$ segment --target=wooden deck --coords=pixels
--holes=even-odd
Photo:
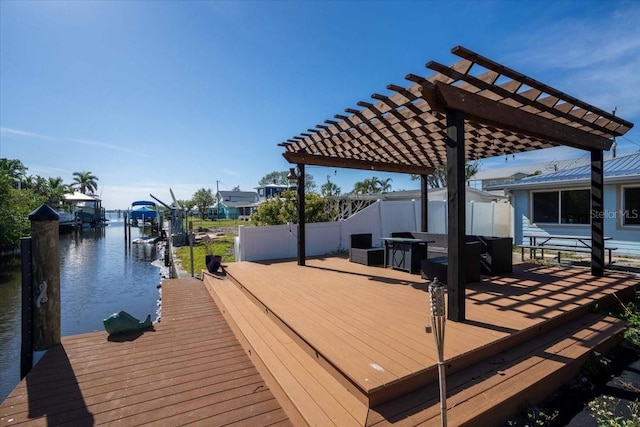
[[[307,259],[307,266],[301,267],[294,261],[266,263],[239,262],[226,266],[227,280],[205,274],[204,282],[267,382],[295,424],[324,425],[438,424],[437,373],[436,349],[433,336],[424,332],[429,320],[428,283],[419,276],[386,268],[368,267],[337,257]],[[483,278],[482,282],[469,285],[467,291],[467,319],[464,323],[447,322],[445,348],[450,397],[455,404],[449,411],[450,425],[463,425],[481,420],[491,425],[514,410],[514,395],[530,401],[542,398],[574,373],[591,350],[607,345],[624,329],[623,322],[592,312],[619,298],[631,296],[639,282],[636,276],[607,272],[606,277],[594,278],[584,269],[517,263],[513,274]],[[512,408],[496,414],[496,408],[506,402]],[[474,400],[484,395],[482,405]],[[492,414],[487,421],[482,414]]]
[[[418,276],[386,268],[368,267],[337,257],[310,259],[303,268],[294,261],[265,263],[238,262],[226,266],[226,275],[204,275],[204,280],[191,279],[168,280],[163,283],[163,321],[153,330],[109,342],[105,331],[63,338],[61,346],[51,349],[0,406],[0,426],[25,425],[244,425],[393,426],[440,425],[434,338],[423,329],[429,322],[427,282]],[[524,401],[536,403],[572,377],[590,352],[611,345],[624,328],[624,322],[596,313],[596,309],[632,294],[638,285],[638,276],[609,272],[602,278],[593,278],[586,269],[517,264],[513,274],[483,278],[482,282],[467,286],[467,322],[447,322],[445,347],[449,426],[500,425]]]
[[[48,350],[42,359],[0,406],[0,426],[22,425],[27,426],[65,425],[76,426],[107,425],[183,425],[187,424],[214,425],[291,425],[289,419],[246,354],[200,280],[193,279],[163,281],[162,321],[154,330],[110,341],[105,331],[62,338],[62,346]]]

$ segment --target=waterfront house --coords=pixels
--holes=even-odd
[[[208,209],[207,216],[211,219],[238,219],[246,216],[250,216],[258,202],[258,193],[254,191],[218,191],[216,195],[216,202]]]
[[[282,192],[291,189],[289,185],[285,185],[272,183],[268,184],[260,185],[255,188],[258,194],[259,201],[261,202],[269,198],[273,197],[280,196]]]
[[[516,181],[489,186],[488,189],[503,189],[509,193],[515,214],[515,244],[528,243],[523,236],[531,234],[570,235],[590,235],[592,218],[590,185],[591,173],[589,164],[578,167],[521,179]],[[612,238],[607,244],[617,248],[616,253],[630,255],[640,255],[640,151],[630,154],[622,155],[604,161],[604,180],[603,203],[604,234]]]
[[[101,199],[94,195],[85,194],[77,191],[73,193],[64,195],[64,203],[69,206],[69,211],[73,213],[80,223],[88,225],[92,227],[99,225],[103,225],[106,221],[105,210],[101,204]]]

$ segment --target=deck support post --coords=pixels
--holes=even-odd
[[[448,204],[448,270],[447,274],[448,292],[448,318],[453,321],[464,321],[466,316],[465,309],[466,269],[463,262],[464,258],[466,228],[465,207],[465,155],[464,132],[464,114],[456,110],[446,109],[447,153],[447,182]]]
[[[600,277],[604,276],[604,228],[603,177],[604,173],[603,164],[603,151],[599,149],[591,149],[591,213],[590,211],[591,224],[592,249],[591,256],[591,271],[593,276]]]
[[[420,175],[421,189],[421,227],[420,232],[428,232],[428,186],[427,175],[424,174]]]
[[[61,343],[60,282],[59,239],[59,216],[49,205],[43,205],[28,216],[31,223],[32,251],[33,321],[33,351],[42,351]]]
[[[305,164],[298,164],[298,186],[297,190],[298,208],[298,265],[305,266],[306,260],[306,249],[305,251],[306,244],[305,233],[306,229],[305,210]]]
[[[21,240],[21,247],[20,252],[22,285],[21,300],[22,309],[21,314],[21,348],[20,371],[20,378],[23,379],[31,369],[33,365],[33,295],[32,272],[32,262],[31,237],[23,237]]]

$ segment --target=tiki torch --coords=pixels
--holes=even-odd
[[[446,382],[445,378],[444,347],[445,325],[446,324],[444,295],[445,287],[436,277],[429,286],[430,300],[431,322],[433,332],[438,354],[438,363],[439,385],[440,397],[441,419],[441,426],[447,427],[446,406]]]

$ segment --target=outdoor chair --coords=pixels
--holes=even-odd
[[[372,233],[367,233],[365,234],[354,234],[350,235],[349,261],[369,266],[383,266],[385,262],[384,257],[384,248],[380,247],[372,247]]]
[[[461,262],[465,264],[466,278],[466,283],[480,282],[481,257],[480,254],[481,248],[479,242],[467,242],[465,245],[465,251],[464,258]],[[448,279],[448,256],[440,256],[442,257],[431,258],[423,260],[421,264],[421,275],[423,279],[432,280],[437,277],[440,282],[446,284]]]

